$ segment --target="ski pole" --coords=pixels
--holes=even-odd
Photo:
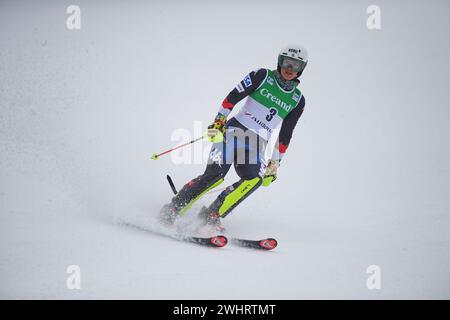
[[[215,137],[213,138],[209,138],[208,136],[208,132],[207,132],[202,135],[202,136],[183,144],[163,152],[158,154],[156,153],[152,154],[151,159],[156,160],[161,156],[168,153],[178,149],[194,143],[205,138],[208,138],[211,142],[215,143],[223,141],[224,137],[222,133],[221,132],[217,133]]]
[[[174,194],[176,195],[178,192],[170,175],[166,175],[167,180]],[[228,187],[223,187],[223,188],[211,190],[205,193],[205,195],[208,194],[219,192],[220,192],[226,189]]]
[[[173,148],[158,154],[156,153],[152,154],[151,159],[156,160],[158,160],[159,157],[163,155],[178,149],[194,143],[205,138],[206,134],[202,136],[188,142]]]

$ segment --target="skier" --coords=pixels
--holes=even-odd
[[[277,172],[280,162],[288,147],[294,129],[303,111],[305,104],[305,98],[297,87],[300,81],[298,79],[301,75],[308,61],[308,55],[305,48],[297,46],[283,48],[278,56],[278,63],[276,71],[262,68],[251,72],[231,91],[223,101],[218,113],[207,132],[208,138],[213,143],[204,173],[190,181],[172,198],[171,202],[165,205],[160,212],[160,221],[166,225],[170,225],[204,194],[223,182],[225,176],[233,164],[240,179],[222,191],[209,207],[203,207],[198,215],[205,225],[210,225],[219,231],[224,231],[220,219],[225,217],[241,202],[262,185],[267,186],[277,178]],[[278,130],[279,134],[270,160],[266,162],[264,156],[268,142],[272,134]],[[236,116],[226,120],[235,105],[247,96],[247,100]]]

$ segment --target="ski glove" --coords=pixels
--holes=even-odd
[[[263,179],[262,185],[264,186],[268,186],[277,179],[277,170],[279,166],[279,161],[277,160],[269,160],[269,161],[266,167]]]
[[[216,117],[213,123],[208,128],[206,135],[210,142],[216,143],[224,141],[223,140],[223,136],[225,132],[226,128],[225,127],[226,120],[226,116],[223,115],[219,113]]]

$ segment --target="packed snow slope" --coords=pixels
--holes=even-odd
[[[68,30],[66,9],[74,1],[0,1],[0,298],[123,299],[175,299],[428,298],[450,298],[450,160],[448,119],[450,2],[446,1],[376,1],[381,10],[381,30],[369,30],[366,25],[368,1],[326,1],[75,1],[81,9],[81,30]],[[169,172],[179,186],[203,172],[204,164],[192,157],[193,163],[176,163],[182,152],[152,162],[151,154],[181,143],[179,132],[189,133],[193,139],[214,117],[223,98],[249,71],[262,67],[275,68],[277,53],[284,45],[297,43],[308,47],[311,57],[300,87],[306,98],[306,107],[274,184],[256,191],[224,221],[231,235],[253,238],[276,236],[280,247],[271,252],[259,252],[231,246],[213,250],[125,226],[123,222],[156,228],[151,219],[172,195],[164,177]],[[81,290],[69,290],[66,285],[68,265],[80,266]],[[381,268],[381,290],[369,290],[366,285],[370,265]],[[192,217],[196,208],[213,200],[215,193],[207,195],[187,216]],[[207,153],[209,143],[201,141],[194,146]],[[232,169],[225,182],[226,186],[238,178]],[[188,159],[193,148],[186,149]]]

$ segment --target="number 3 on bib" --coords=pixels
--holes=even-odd
[[[269,113],[266,117],[267,122],[268,121],[271,121],[273,119],[273,115],[274,117],[277,113],[277,110],[275,108],[271,108],[269,111]]]

